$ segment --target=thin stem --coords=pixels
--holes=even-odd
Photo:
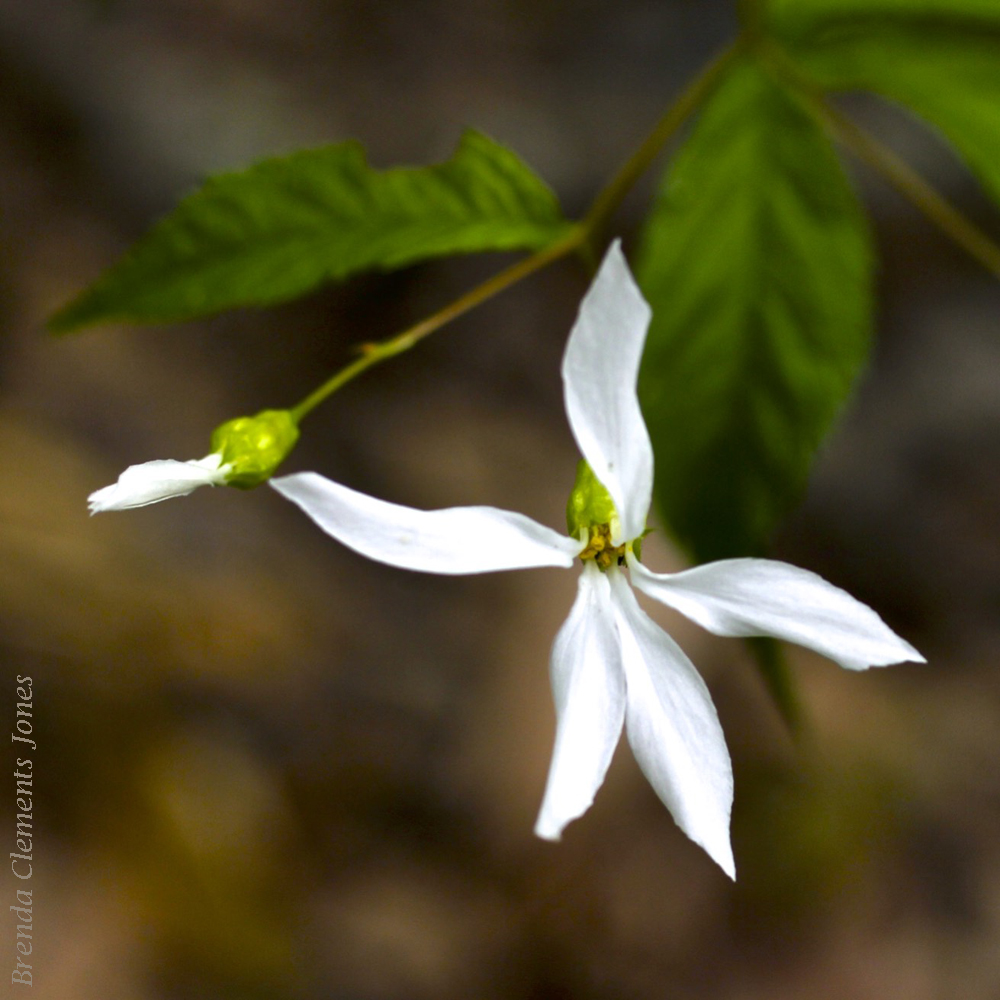
[[[920,210],[945,234],[996,276],[1000,278],[1000,246],[968,219],[892,150],[877,141],[837,109],[822,100],[820,110],[838,140],[862,161],[881,175]]]
[[[899,156],[866,132],[827,100],[825,92],[801,72],[792,60],[777,46],[770,44],[759,49],[767,65],[810,103],[835,138],[915,205],[940,230],[996,276],[1000,278],[1000,246],[968,219]]]
[[[420,340],[509,287],[553,262],[575,251],[592,249],[623,199],[677,130],[708,96],[742,47],[742,42],[738,40],[710,62],[673,103],[640,146],[598,194],[583,220],[572,227],[567,235],[500,272],[435,313],[388,340],[363,345],[361,356],[340,370],[290,411],[293,420],[297,423],[332,394],[370,368],[415,346]]]
[[[290,411],[293,420],[297,423],[330,395],[368,369],[415,346],[422,339],[531,274],[579,248],[585,242],[586,232],[583,226],[577,224],[561,239],[519,261],[485,281],[440,310],[388,340],[363,345],[361,356],[338,372]]]
[[[665,145],[693,112],[700,106],[718,84],[726,71],[743,48],[742,40],[738,39],[715,57],[684,90],[664,114],[647,137],[599,193],[584,218],[583,225],[587,232],[587,242],[591,247],[598,241],[609,220],[638,179],[645,173]]]

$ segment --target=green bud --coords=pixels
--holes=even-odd
[[[574,537],[579,537],[582,529],[589,529],[594,526],[618,524],[618,515],[610,494],[597,478],[586,461],[581,459],[577,467],[576,480],[568,501],[566,511],[569,534]]]
[[[212,434],[211,445],[213,453],[221,453],[222,463],[233,466],[226,479],[226,484],[246,490],[257,486],[269,479],[294,446],[299,436],[299,430],[288,410],[265,410],[252,417],[239,417],[223,423]]]

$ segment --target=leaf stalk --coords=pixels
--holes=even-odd
[[[912,203],[941,231],[998,278],[1000,278],[1000,246],[956,208],[898,155],[866,132],[845,115],[826,101],[821,101],[819,109],[833,135],[860,160],[879,174]]]
[[[884,179],[916,207],[941,231],[995,276],[1000,278],[1000,246],[955,207],[915,170],[891,149],[877,140],[831,103],[825,91],[803,73],[789,56],[776,44],[769,42],[758,48],[763,60],[777,75],[809,104],[831,134],[833,138]]]

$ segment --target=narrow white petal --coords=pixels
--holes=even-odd
[[[174,497],[183,496],[202,486],[224,484],[230,467],[221,465],[221,454],[212,454],[200,460],[184,462],[172,460],[156,460],[128,467],[120,476],[116,483],[96,491],[87,498],[90,514],[140,507]]]
[[[584,543],[567,537],[520,514],[489,507],[465,507],[425,511],[382,501],[340,485],[314,473],[301,473],[270,480],[271,487],[296,504],[333,538],[369,558],[401,568],[443,574],[468,574],[519,568],[547,566],[570,567]]]
[[[653,456],[649,437],[641,412],[636,391],[637,377],[651,312],[630,273],[617,240],[609,249],[599,271],[583,301],[568,342],[562,364],[566,408],[570,426],[582,454],[615,503],[620,519],[620,537],[612,539],[615,544],[638,537],[643,531],[651,499],[653,476]]]
[[[724,736],[707,687],[695,668],[677,644],[640,609],[622,573],[612,569],[608,574],[621,644],[627,691],[626,734],[641,769],[682,830],[711,856],[732,879],[736,876],[730,838],[730,820],[733,792],[731,763]]]
[[[676,574],[657,575],[632,558],[628,562],[635,585],[652,597],[671,606],[715,634],[727,636],[766,635],[802,645],[825,655],[845,668],[858,670],[906,661],[925,662],[924,657],[889,628],[873,610],[814,573],[781,562],[748,558],[717,561]]]
[[[550,673],[557,718],[555,744],[542,806],[535,827],[535,834],[545,839],[558,840],[565,826],[588,810],[605,776],[622,729],[625,710],[625,680],[607,578],[592,561],[585,563],[573,609],[557,636],[551,655]]]

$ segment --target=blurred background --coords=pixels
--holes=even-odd
[[[622,747],[593,808],[554,846],[531,836],[554,734],[547,654],[575,592],[575,575],[550,570],[451,580],[382,569],[337,546],[272,491],[203,490],[182,501],[89,519],[85,499],[132,462],[200,457],[223,419],[298,402],[366,340],[388,337],[497,270],[508,258],[469,258],[351,282],[290,306],[165,328],[104,327],[57,341],[42,330],[45,317],[87,283],[206,173],[307,144],[361,138],[377,167],[444,159],[468,124],[511,146],[555,186],[569,212],[579,212],[690,74],[734,32],[731,4],[722,0],[416,0],[0,0],[0,712],[13,725],[17,674],[34,679],[34,986],[38,1000],[617,998],[972,1000],[1000,997],[1000,527],[1000,287],[874,177],[853,172],[877,225],[880,342],[854,400],[817,464],[809,496],[777,540],[773,555],[818,571],[872,605],[930,661],[855,676],[797,648],[788,651],[809,723],[794,741],[771,705],[745,649],[655,609],[712,686],[736,765],[735,886],[678,831]],[[346,389],[310,418],[287,471],[311,469],[393,501],[424,507],[489,502],[560,527],[577,457],[563,415],[557,363],[586,280],[568,262],[545,271]],[[995,235],[1000,229],[972,181],[933,136],[900,113],[865,98],[845,105]],[[649,539],[647,562],[663,571],[684,564],[660,531]],[[0,845],[14,851],[14,778],[0,797]],[[652,188],[646,183],[623,208],[620,231],[631,239]],[[0,928],[0,952],[16,967],[14,914]],[[5,875],[1,911],[21,886]]]

